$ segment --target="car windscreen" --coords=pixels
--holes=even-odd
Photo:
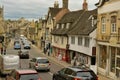
[[[95,72],[89,71],[80,71],[76,73],[76,76],[83,77],[91,77],[95,76],[95,77],[97,76],[93,73]]]
[[[24,75],[20,75],[20,80],[38,80],[39,78],[40,77],[36,74],[22,74]]]
[[[50,62],[46,59],[39,59],[38,58],[37,63],[48,63]]]

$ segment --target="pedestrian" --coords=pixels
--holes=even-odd
[[[50,56],[50,50],[48,48],[47,53],[48,51],[48,56]]]
[[[6,55],[6,47],[4,47],[4,55]]]
[[[3,54],[3,46],[1,49],[1,54]]]
[[[58,60],[61,61],[62,59],[62,55],[60,53],[58,56]]]
[[[46,54],[46,48],[44,48],[44,54]]]

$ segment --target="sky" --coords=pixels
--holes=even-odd
[[[18,19],[22,17],[26,18],[27,19],[36,19],[43,18],[46,14],[47,16],[48,9],[49,7],[53,7],[54,5],[54,3],[56,0],[4,0],[0,0],[0,5],[3,6],[4,6],[4,18],[7,19]],[[69,4],[68,6],[70,11],[73,11],[82,9],[82,6],[83,0],[69,0]],[[87,0],[88,5],[88,9],[91,10],[96,8],[95,4],[99,2],[99,0]],[[62,6],[62,0],[58,0],[56,1],[58,1],[60,9]]]

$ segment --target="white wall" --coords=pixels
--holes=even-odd
[[[96,35],[96,30],[95,30],[89,35],[90,39],[90,43],[89,47],[84,47],[84,39],[83,42],[82,46],[78,45],[78,36],[76,35],[74,35],[75,37],[75,44],[71,44],[71,36],[73,36],[73,35],[69,35],[69,43],[70,45],[69,49],[72,50],[76,51],[87,54],[88,55],[92,56],[92,47],[95,46],[96,46],[96,39],[95,41]],[[83,37],[84,37],[84,36],[83,35]]]

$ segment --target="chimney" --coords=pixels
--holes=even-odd
[[[59,6],[58,1],[55,1],[54,6],[54,8],[59,8]]]
[[[88,5],[86,1],[87,0],[84,0],[83,5],[83,10],[87,10],[86,11],[88,10]]]
[[[64,8],[68,9],[68,0],[63,0],[63,8]]]

